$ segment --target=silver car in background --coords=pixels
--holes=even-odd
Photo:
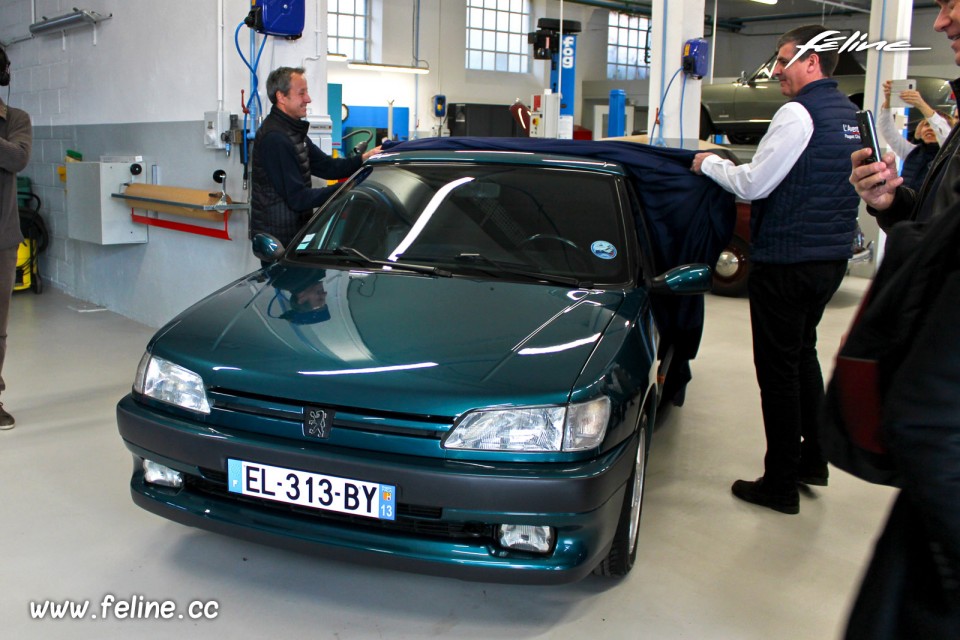
[[[731,83],[706,84],[702,86],[700,136],[704,141],[711,135],[724,133],[732,144],[757,144],[766,131],[775,112],[787,100],[780,92],[779,81],[772,75],[776,61],[776,52],[750,75],[742,74],[741,78]],[[866,77],[864,67],[854,54],[843,52],[833,76],[838,82],[840,91],[844,92],[857,107],[862,107]],[[928,104],[936,110],[951,113],[956,103],[947,79],[913,75],[909,77],[917,80],[917,89]],[[911,109],[909,128],[911,135],[917,123],[922,116],[917,109]]]

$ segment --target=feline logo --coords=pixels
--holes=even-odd
[[[333,412],[317,407],[305,407],[304,414],[303,432],[305,436],[325,439],[329,437],[333,419]]]
[[[840,31],[828,30],[817,35],[804,44],[797,44],[795,54],[784,68],[788,67],[808,51],[820,52],[836,50],[840,53],[847,51],[862,51],[872,48],[882,51],[896,52],[901,51],[930,50],[930,47],[912,47],[908,41],[900,41],[888,42],[883,40],[869,43],[867,34],[856,31],[848,37],[844,37]]]

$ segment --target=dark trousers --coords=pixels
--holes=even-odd
[[[767,450],[764,462],[764,482],[773,490],[795,491],[799,465],[815,467],[826,463],[819,442],[819,418],[824,396],[824,383],[816,351],[817,329],[826,305],[841,283],[846,271],[846,261],[821,261],[785,265],[755,263],[748,284],[755,369],[760,390]]]
[[[15,285],[17,260],[19,247],[8,249],[0,250],[0,393],[6,388],[2,375],[3,364],[5,359],[7,338],[7,328],[9,311],[13,289]]]

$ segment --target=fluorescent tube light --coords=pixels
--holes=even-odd
[[[33,24],[29,25],[29,31],[33,34],[40,34],[52,32],[61,32],[65,30],[81,26],[94,25],[104,20],[111,18],[112,14],[104,16],[93,11],[76,9],[73,12],[52,18],[43,17],[43,19]]]
[[[777,0],[752,0],[755,2],[768,5],[775,5],[777,4]]]
[[[384,64],[352,61],[347,64],[348,69],[356,70],[377,71],[406,73],[419,74],[429,74],[429,67],[411,66]]]

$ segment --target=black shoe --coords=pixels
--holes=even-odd
[[[827,465],[824,464],[816,467],[801,467],[798,471],[798,482],[808,485],[821,486],[828,486],[829,471]]]
[[[12,415],[11,415],[3,409],[2,403],[0,403],[0,430],[8,430],[14,428],[15,424],[15,421]]]
[[[737,480],[732,486],[732,491],[735,496],[750,503],[766,507],[785,514],[799,514],[799,494],[798,490],[783,492],[773,492],[764,485],[763,477],[755,481]]]

